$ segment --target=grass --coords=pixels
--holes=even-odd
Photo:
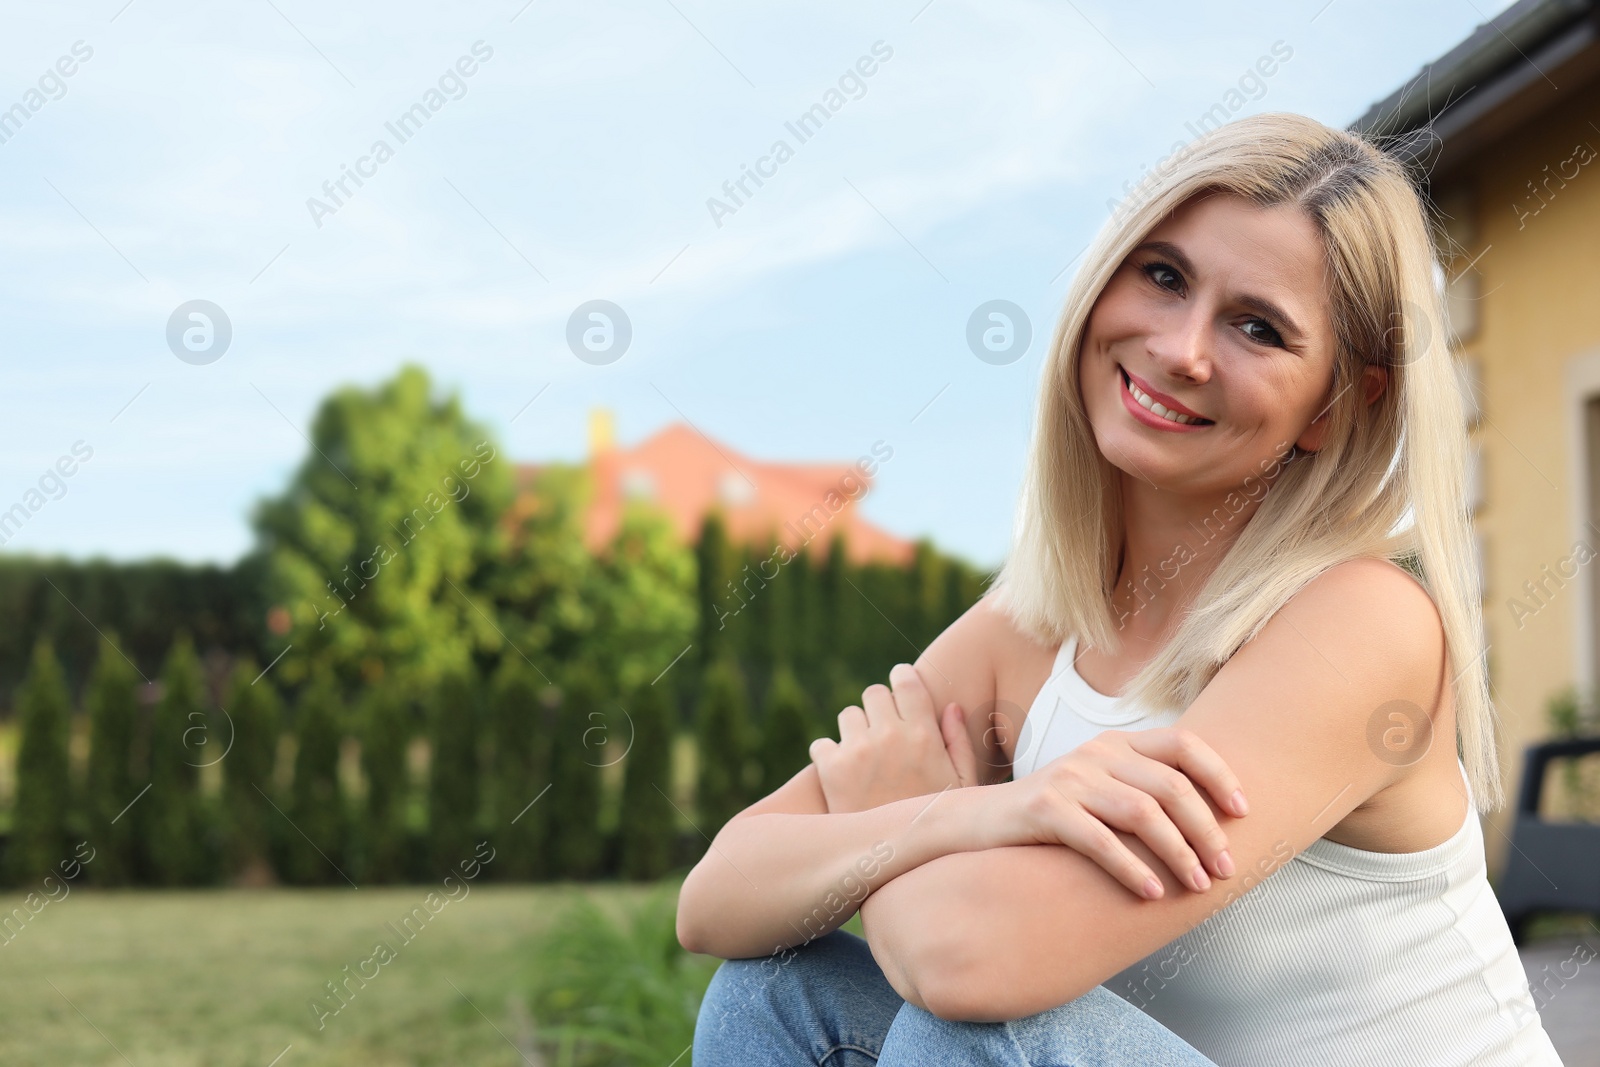
[[[0,1063],[28,1067],[68,1063],[90,1067],[267,1067],[282,1053],[276,1067],[547,1064],[556,1067],[550,1040],[537,1041],[533,1004],[549,987],[533,972],[538,959],[551,960],[546,936],[557,921],[570,922],[574,900],[591,900],[601,914],[626,917],[648,899],[670,898],[671,887],[471,885],[469,893],[445,904],[406,943],[387,930],[436,886],[316,890],[106,891],[78,889],[46,906],[8,943],[0,942],[0,999],[8,1022],[0,1030]],[[364,971],[376,974],[318,1029],[312,998],[337,1006],[324,987],[370,957],[380,938],[394,947],[393,959]],[[13,892],[0,899],[7,912],[22,899]],[[689,957],[709,978],[705,957]]]

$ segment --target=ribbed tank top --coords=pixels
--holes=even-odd
[[[1104,983],[1222,1067],[1281,1067],[1286,1064],[1388,1067],[1543,1067],[1562,1064],[1542,1025],[1505,918],[1487,880],[1481,829],[1464,766],[1459,762],[1468,797],[1467,818],[1451,839],[1435,847],[1411,853],[1379,853],[1319,838],[1219,913]],[[1059,649],[1050,676],[1025,716],[1013,765],[1015,778],[1031,773],[1106,729],[1140,730],[1172,725],[1180,718],[1176,712],[1150,713],[1128,700],[1094,691],[1076,670],[1077,640],[1070,637]]]

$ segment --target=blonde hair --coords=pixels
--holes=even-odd
[[[1363,138],[1297,114],[1271,113],[1242,118],[1207,132],[1162,169],[1147,174],[1123,211],[1103,226],[1069,288],[1046,360],[1010,552],[990,593],[1020,628],[1054,642],[1076,634],[1094,646],[1115,649],[1120,644],[1110,608],[1122,526],[1119,481],[1095,441],[1078,386],[1080,346],[1090,311],[1109,278],[1138,243],[1177,207],[1201,192],[1232,193],[1261,206],[1297,204],[1322,235],[1336,350],[1327,432],[1318,452],[1290,449],[1269,492],[1217,564],[1161,651],[1132,679],[1123,695],[1155,707],[1181,710],[1193,702],[1221,666],[1305,583],[1341,561],[1368,556],[1399,562],[1418,575],[1442,617],[1455,698],[1458,750],[1481,812],[1504,804],[1483,646],[1482,613],[1465,487],[1466,422],[1434,273],[1434,247],[1426,206],[1400,163]],[[1368,363],[1388,367],[1389,384],[1370,406],[1357,386]]]

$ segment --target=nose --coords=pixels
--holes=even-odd
[[[1148,346],[1154,365],[1176,380],[1194,384],[1202,384],[1209,380],[1212,372],[1211,333],[1212,315],[1196,302],[1185,308],[1182,314],[1163,321],[1162,328],[1149,335]]]

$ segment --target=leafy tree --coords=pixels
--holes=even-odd
[[[478,766],[478,693],[474,678],[463,669],[448,673],[436,688],[433,708],[429,803],[429,855],[434,870],[440,876],[455,871],[459,862],[472,856],[478,819],[480,770]]]
[[[588,663],[580,662],[569,666],[552,734],[551,790],[547,798],[549,869],[555,878],[584,879],[596,875],[604,850],[599,817],[601,791],[599,747],[594,746],[592,729],[611,720],[605,702],[607,690],[596,669]]]
[[[822,735],[812,732],[818,717],[810,699],[787,664],[780,664],[774,674],[766,704],[761,742],[761,764],[763,775],[760,792],[764,797],[781,786],[810,762],[809,747],[811,740]]]
[[[261,503],[254,514],[271,602],[288,610],[294,649],[278,669],[288,681],[302,680],[313,660],[326,660],[344,686],[353,687],[379,663],[406,683],[429,688],[448,671],[466,668],[474,651],[493,652],[501,638],[473,596],[488,560],[500,550],[499,521],[512,497],[511,467],[481,426],[466,418],[455,395],[436,402],[425,370],[408,364],[392,379],[369,391],[345,386],[321,403],[312,425],[313,447],[282,496]]]
[[[363,827],[363,880],[382,883],[401,881],[407,872],[407,814],[409,785],[406,756],[409,739],[408,704],[404,692],[391,682],[372,687],[363,706],[364,717],[361,753],[363,772],[367,786]]]
[[[595,665],[619,692],[631,692],[655,680],[694,640],[697,617],[695,598],[695,560],[690,550],[679,542],[667,517],[656,508],[631,500],[624,510],[618,533],[595,563],[595,592],[590,599],[595,605],[595,639],[585,643],[583,657]]]
[[[700,831],[710,837],[750,802],[747,768],[751,752],[748,698],[742,673],[732,656],[723,655],[711,664],[705,675],[697,725],[698,777],[695,802]]]
[[[271,843],[281,818],[264,797],[273,794],[283,704],[270,679],[262,676],[253,658],[246,656],[235,665],[230,681],[226,706],[233,729],[232,743],[223,764],[224,778],[223,797],[227,823],[226,866],[230,875],[253,881],[264,881],[271,870]]]
[[[89,869],[91,878],[99,885],[112,886],[130,883],[136,876],[136,853],[135,818],[125,814],[145,784],[134,777],[132,760],[139,721],[137,694],[139,675],[117,646],[115,636],[102,638],[98,659],[86,686],[85,703],[89,721],[90,746],[85,788],[89,838],[96,855]]]
[[[676,833],[676,813],[669,798],[672,792],[672,752],[677,717],[667,680],[639,686],[629,704],[633,729],[632,740],[623,764],[624,778],[619,835],[620,866],[623,877],[635,880],[656,880],[672,868]]]
[[[496,873],[509,881],[527,881],[542,875],[546,836],[552,804],[549,794],[551,745],[547,707],[541,698],[546,687],[531,667],[518,657],[506,657],[494,679],[490,704],[494,725],[493,773],[494,801],[491,837],[497,850]]]
[[[157,885],[183,885],[198,882],[206,860],[200,844],[203,826],[198,770],[208,729],[202,669],[188,633],[180,633],[170,648],[161,675],[162,694],[156,706],[151,730],[149,756],[151,783],[148,797],[140,803],[144,818],[141,826],[148,869]]]
[[[342,868],[342,832],[344,823],[338,777],[340,739],[338,687],[330,671],[318,665],[296,703],[296,750],[289,816],[295,831],[289,850],[289,874],[299,884],[323,884],[340,877],[336,866]]]
[[[16,801],[13,833],[7,855],[8,876],[15,883],[30,883],[56,872],[56,865],[68,857],[67,845],[70,793],[68,753],[71,707],[61,668],[49,642],[40,640],[35,646],[30,671],[16,698],[21,735],[16,768]]]

